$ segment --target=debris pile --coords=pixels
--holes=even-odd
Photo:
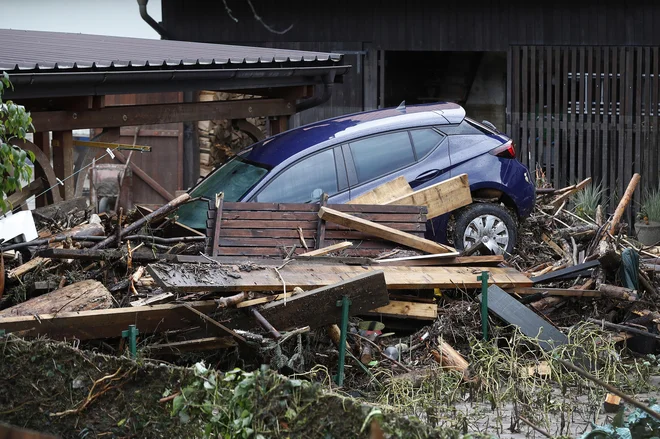
[[[508,429],[565,434],[577,425],[564,418],[577,408],[566,401],[590,386],[584,416],[596,416],[605,394],[569,369],[573,364],[636,394],[657,365],[617,364],[626,345],[638,355],[654,354],[658,338],[657,247],[641,248],[624,234],[627,228],[621,221],[638,180],[633,179],[609,220],[600,208],[596,217],[570,211],[574,196],[590,184],[588,180],[564,189],[539,189],[535,214],[521,226],[518,250],[512,255],[493,255],[483,246],[460,251],[424,238],[428,220],[473,203],[466,174],[414,192],[403,179],[394,180],[345,205],[328,205],[324,195],[319,204],[227,203],[220,193],[212,200],[191,200],[187,193],[152,211],[140,206],[134,212],[95,215],[84,203],[62,205],[34,211],[38,237],[24,242],[0,243],[0,298],[0,328],[17,351],[27,349],[17,337],[62,340],[109,356],[116,370],[100,368],[96,381],[79,386],[90,394],[82,404],[46,409],[47,400],[24,402],[50,412],[84,417],[93,405],[137,376],[136,366],[115,358],[124,355],[191,366],[202,360],[220,370],[256,370],[255,375],[233,371],[224,377],[206,369],[176,369],[182,376],[163,398],[176,422],[203,422],[200,407],[192,403],[199,389],[187,390],[192,382],[211,383],[220,395],[219,381],[238,381],[260,378],[290,395],[301,378],[380,403],[392,411],[416,415],[434,426],[452,429],[504,432],[502,409],[510,421]],[[295,436],[295,428],[309,428],[297,419],[299,407],[264,419],[241,420],[245,438],[258,433],[267,436],[278,428]],[[177,210],[192,203],[205,214],[206,228],[202,233],[177,222]],[[355,406],[363,433],[376,437],[404,437],[388,431],[378,436],[370,417],[379,418]],[[479,405],[487,401],[497,420],[474,421],[466,402]],[[282,381],[275,372],[259,372],[261,363],[294,379]],[[21,418],[14,412],[9,420],[16,424]],[[565,401],[548,409],[556,397]],[[0,393],[0,401],[17,397]],[[213,431],[220,418],[206,425]]]

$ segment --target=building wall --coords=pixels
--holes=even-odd
[[[660,40],[660,3],[648,0],[632,0],[616,2],[605,2],[594,0],[539,2],[516,0],[474,0],[470,2],[447,2],[428,0],[384,0],[377,2],[366,0],[336,0],[332,2],[313,2],[305,0],[270,1],[256,0],[251,1],[264,22],[276,30],[292,29],[281,35],[269,31],[256,21],[246,2],[238,1],[229,2],[235,21],[230,18],[222,2],[207,2],[200,0],[162,0],[162,14],[164,26],[173,32],[177,39],[223,43],[300,42],[370,42],[385,50],[492,51],[507,51],[510,45],[657,45]]]

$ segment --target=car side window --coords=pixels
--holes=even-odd
[[[428,129],[411,130],[411,134],[416,155],[418,160],[424,157],[432,150],[443,140],[444,136],[433,129],[428,128]]]
[[[358,182],[361,183],[378,177],[408,165],[414,163],[415,159],[408,132],[397,132],[393,133],[371,137],[361,140],[355,141],[350,143],[350,148],[357,174]]]
[[[329,149],[301,160],[288,168],[277,176],[256,196],[255,201],[260,202],[287,202],[302,203],[314,201],[318,201],[323,192],[333,195],[338,192],[337,175],[333,150]]]

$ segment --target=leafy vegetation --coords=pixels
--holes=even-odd
[[[645,191],[638,216],[645,221],[649,221],[660,222],[660,187],[650,190]]]
[[[3,101],[2,97],[5,90],[13,87],[5,71],[0,77],[0,212],[12,206],[7,205],[6,197],[15,191],[20,190],[22,181],[27,181],[31,178],[32,170],[27,159],[34,161],[34,155],[10,144],[13,139],[25,140],[27,134],[33,127],[30,115],[23,106],[16,104],[10,100]]]
[[[589,218],[594,219],[598,205],[606,204],[607,200],[604,196],[605,192],[605,189],[601,187],[601,184],[595,185],[591,183],[582,190],[575,193],[572,198],[572,201],[575,207],[574,212],[579,216],[586,219]]]

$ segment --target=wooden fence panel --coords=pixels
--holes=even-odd
[[[660,153],[658,149],[658,112],[660,108],[660,51],[658,47],[620,47],[598,46],[557,47],[535,46],[512,46],[509,53],[508,68],[510,89],[507,113],[509,133],[517,146],[521,161],[532,171],[556,187],[566,186],[590,176],[596,184],[600,184],[610,202],[610,210],[623,192],[634,171],[642,174],[642,189],[658,186],[660,179]],[[629,216],[640,205],[642,190],[635,193]]]

